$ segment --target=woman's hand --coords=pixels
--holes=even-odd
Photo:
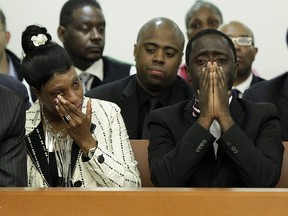
[[[56,106],[56,110],[57,110],[60,116],[65,122],[66,127],[69,134],[73,141],[77,143],[84,153],[87,153],[91,148],[96,147],[96,142],[92,135],[90,131],[91,124],[92,108],[91,103],[91,99],[88,100],[86,107],[86,114],[85,114],[74,105],[69,102],[59,95],[58,97],[57,95],[58,100],[59,100]]]

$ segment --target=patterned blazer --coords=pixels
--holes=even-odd
[[[127,133],[119,108],[116,104],[96,99],[92,99],[92,132],[94,137],[98,142],[98,146],[92,158],[86,162],[82,161],[82,152],[76,143],[73,143],[71,156],[72,178],[72,185],[76,187],[140,187],[141,185],[139,174]],[[51,178],[49,174],[48,153],[46,148],[44,134],[41,122],[41,117],[39,101],[38,100],[26,113],[26,139],[28,147],[28,157],[27,161],[28,179],[28,187],[49,187],[51,184]],[[82,112],[86,113],[86,105],[89,98],[84,98],[84,102]]]

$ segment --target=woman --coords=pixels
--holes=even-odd
[[[25,55],[22,65],[25,78],[37,96],[37,101],[26,113],[26,140],[28,148],[28,159],[27,163],[28,177],[28,186],[35,187],[139,187],[141,182],[127,132],[118,106],[112,103],[100,100],[84,98],[82,84],[66,51],[59,45],[51,40],[51,36],[44,27],[32,25],[26,28],[22,35],[22,45]]]
[[[190,39],[198,32],[205,29],[216,29],[223,23],[223,19],[222,14],[219,8],[215,5],[209,2],[200,0],[197,0],[189,9],[186,14],[185,20],[186,32],[188,40]],[[189,79],[185,70],[186,65],[184,62],[180,67],[178,71],[178,75],[182,77],[183,79],[188,80],[190,80]]]

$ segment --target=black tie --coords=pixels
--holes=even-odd
[[[240,91],[237,89],[232,89],[231,92],[233,97],[238,98],[239,98]]]
[[[148,118],[151,111],[155,109],[160,108],[161,105],[158,99],[154,97],[151,97],[149,100],[149,107],[146,113],[143,125],[142,134],[142,139],[149,139],[149,131],[147,125],[148,127],[148,119],[150,118]]]

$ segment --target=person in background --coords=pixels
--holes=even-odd
[[[260,102],[269,102],[274,104],[277,108],[280,119],[282,131],[282,140],[287,142],[288,138],[288,71],[270,80],[263,81],[252,86],[244,92],[243,98],[247,99],[251,101],[259,103]],[[286,43],[288,47],[288,31],[287,29],[286,38]]]
[[[126,125],[130,139],[148,139],[149,135],[146,126],[149,112],[154,109],[174,104],[193,97],[193,89],[187,82],[177,75],[177,71],[182,60],[185,39],[183,34],[175,22],[165,17],[157,17],[150,20],[143,25],[139,31],[136,42],[134,46],[134,56],[137,70],[136,74],[108,84],[97,87],[86,93],[86,96],[96,98],[112,101],[120,106],[122,115]]]
[[[151,111],[149,124],[150,134],[148,156],[151,179],[155,186],[166,187],[275,187],[280,177],[284,150],[281,139],[281,129],[275,106],[269,103],[258,104],[244,99],[232,97],[230,92],[236,75],[237,63],[236,51],[232,40],[222,32],[212,29],[207,29],[197,33],[186,45],[186,57],[187,71],[191,79],[191,83],[194,89],[195,99],[180,102],[178,104]]]
[[[222,14],[219,8],[215,5],[209,2],[201,0],[197,0],[189,9],[186,14],[185,20],[186,32],[186,33],[188,40],[190,39],[198,32],[205,29],[216,29],[223,23],[223,19]],[[181,65],[177,74],[186,80],[188,80],[188,77],[185,70],[185,63]]]
[[[52,41],[51,37],[46,28],[35,25],[29,25],[22,34],[22,46],[25,56],[22,61],[22,67],[25,78],[37,96],[37,100],[26,113],[26,138],[28,153],[27,165],[28,181],[28,187],[137,187],[141,186],[141,181],[123,119],[118,106],[110,102],[87,98],[83,97],[83,88],[70,57],[63,47]]]
[[[0,86],[0,151],[0,187],[27,187],[27,158],[26,154],[25,131],[25,107],[24,100],[19,97],[15,92],[5,87]]]
[[[4,79],[1,81],[1,85],[3,85],[6,87],[11,89],[11,86],[14,86],[12,90],[19,94],[22,98],[23,97],[26,103],[26,110],[30,107],[33,102],[33,97],[30,90],[29,86],[25,80],[23,78],[23,74],[21,70],[20,61],[20,60],[13,52],[6,48],[10,39],[11,35],[9,31],[7,31],[6,20],[6,18],[3,11],[0,8],[0,74],[5,74],[14,78],[20,82],[22,82],[26,90],[23,91],[23,87],[17,88],[15,86],[22,86],[17,81],[15,82],[10,79],[5,77],[6,76],[2,76],[0,77]],[[22,92],[20,92],[20,89],[21,89]],[[28,100],[27,102],[27,98],[28,96]]]
[[[72,60],[75,66],[76,71],[83,83],[84,89],[84,93],[94,87],[129,76],[131,74],[135,73],[135,67],[125,63],[103,55],[103,52],[105,44],[105,33],[106,23],[104,15],[99,3],[94,0],[68,0],[63,6],[60,13],[60,23],[58,29],[58,36]]]
[[[234,81],[232,89],[232,93],[237,97],[242,97],[245,90],[255,83],[263,81],[264,79],[260,77],[253,74],[252,69],[252,65],[254,61],[258,51],[258,47],[255,47],[255,42],[254,35],[250,28],[244,24],[240,22],[236,21],[232,21],[228,23],[221,25],[218,30],[222,31],[224,33],[229,36],[232,40],[236,49],[238,66],[237,71],[237,76]]]

